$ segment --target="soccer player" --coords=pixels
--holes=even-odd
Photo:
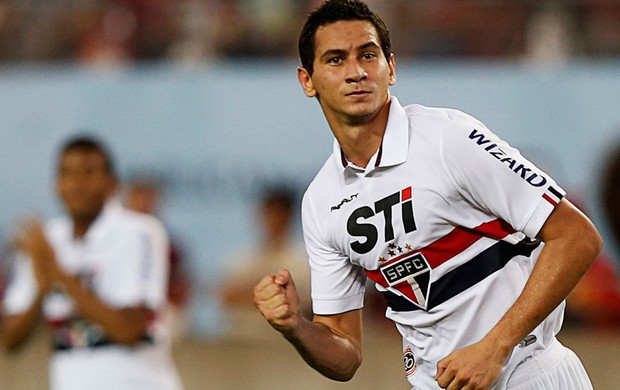
[[[362,362],[362,309],[365,278],[371,278],[388,302],[387,317],[394,321],[403,339],[405,374],[414,389],[591,389],[591,384],[578,357],[554,338],[561,326],[565,299],[600,251],[603,243],[593,224],[564,197],[565,193],[552,179],[477,120],[457,110],[401,104],[389,91],[396,81],[395,62],[386,25],[363,3],[351,0],[329,0],[308,16],[298,43],[302,65],[297,76],[305,94],[317,100],[335,137],[333,156],[327,160],[305,193],[302,206],[302,220],[310,264],[314,319],[308,321],[301,316],[293,277],[286,269],[264,277],[254,288],[254,303],[266,320],[296,348],[306,362],[325,376],[342,382],[350,379]]]
[[[36,220],[27,221],[20,226],[17,238],[20,255],[3,301],[2,339],[7,348],[15,348],[24,340],[42,312],[51,329],[53,350],[49,367],[51,390],[116,389],[179,390],[181,386],[168,346],[163,342],[159,315],[166,300],[168,237],[162,225],[155,218],[124,209],[115,198],[116,183],[112,160],[103,145],[88,136],[69,139],[61,149],[58,159],[56,189],[68,215],[44,223]]]

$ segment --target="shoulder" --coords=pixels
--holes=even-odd
[[[412,121],[416,124],[427,124],[437,126],[444,128],[467,126],[474,124],[483,125],[480,121],[471,115],[457,109],[440,107],[431,107],[418,104],[412,104],[404,107],[405,111],[410,119]]]
[[[146,234],[158,237],[167,237],[166,230],[161,221],[154,216],[130,210],[119,205],[110,210],[109,223],[109,227],[112,229],[118,229],[119,233],[125,232],[126,233],[132,232],[138,234]]]
[[[467,148],[486,143],[492,140],[499,142],[499,138],[483,123],[472,115],[459,110],[450,108],[430,107],[415,104],[405,107],[410,118],[411,126],[414,133],[427,139],[434,139],[438,144],[440,149],[448,153],[460,154],[459,152],[463,147]]]

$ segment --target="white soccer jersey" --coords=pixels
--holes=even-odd
[[[152,217],[130,211],[113,202],[109,202],[82,239],[74,240],[71,220],[65,217],[49,221],[45,226],[45,233],[56,254],[58,263],[66,272],[78,276],[105,304],[115,308],[133,307],[143,305],[158,313],[165,307],[168,266],[168,237],[160,222]],[[52,330],[54,351],[50,363],[50,383],[52,389],[148,389],[175,390],[181,388],[162,329],[161,318],[156,316],[142,344],[132,347],[116,345],[107,338],[101,327],[80,316],[76,311],[72,298],[59,290],[48,294],[43,303],[43,313]],[[36,284],[30,260],[23,255],[17,262],[15,271],[4,298],[4,309],[7,314],[17,314],[28,309],[32,303],[36,293]]]
[[[388,301],[386,316],[394,321],[402,335],[407,377],[414,386],[424,389],[438,388],[434,378],[438,361],[453,351],[478,341],[493,327],[520,295],[543,245],[533,239],[565,193],[553,180],[489,130],[479,121],[457,110],[425,107],[420,105],[401,106],[396,98],[392,97],[387,127],[381,147],[365,168],[356,167],[345,159],[336,141],[333,154],[310,185],[304,197],[302,211],[304,232],[311,268],[313,305],[315,313],[323,315],[335,314],[362,307],[365,279],[370,277]],[[535,340],[525,347],[517,347],[505,365],[497,384],[500,389],[517,363],[547,346],[561,327],[563,308],[562,304],[533,333]]]

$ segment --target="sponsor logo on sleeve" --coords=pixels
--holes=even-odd
[[[469,134],[468,138],[480,146],[493,157],[502,163],[521,178],[534,187],[542,187],[547,183],[547,179],[543,176],[535,172],[532,167],[529,167],[515,158],[507,155],[500,147],[484,134],[475,129]]]

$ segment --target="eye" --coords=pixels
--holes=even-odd
[[[327,60],[328,63],[333,65],[337,65],[343,62],[342,58],[338,57],[333,57]]]
[[[374,52],[363,53],[362,58],[365,60],[371,60],[377,57],[377,56]]]

